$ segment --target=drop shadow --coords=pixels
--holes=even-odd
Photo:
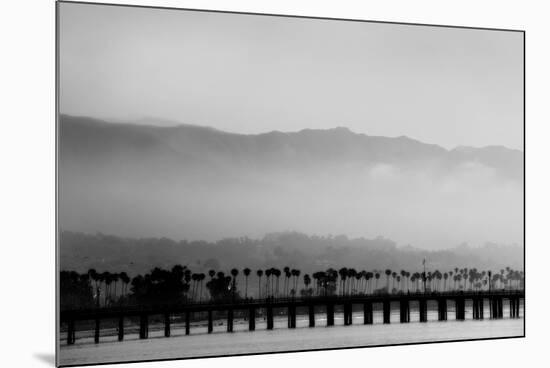
[[[50,366],[54,367],[55,365],[55,355],[50,353],[34,353],[34,358],[47,364]]]

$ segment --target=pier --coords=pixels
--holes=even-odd
[[[164,322],[164,337],[170,337],[171,333],[170,317],[177,315],[183,316],[185,323],[185,334],[190,335],[191,314],[202,313],[207,315],[207,333],[213,333],[213,312],[225,313],[227,320],[227,332],[232,333],[236,311],[248,319],[248,329],[252,331],[256,330],[257,311],[264,311],[268,330],[274,329],[274,310],[285,310],[288,321],[287,327],[291,329],[296,328],[297,308],[305,309],[310,328],[316,327],[315,315],[316,307],[326,310],[326,327],[334,326],[334,318],[336,306],[342,307],[345,327],[352,324],[353,306],[362,306],[363,314],[363,324],[368,325],[373,324],[374,305],[381,306],[384,324],[389,324],[393,304],[399,307],[399,323],[411,323],[410,313],[411,303],[418,303],[419,322],[424,323],[428,322],[428,302],[436,303],[438,320],[447,321],[449,300],[455,303],[455,320],[466,320],[466,301],[471,301],[472,318],[479,321],[485,318],[498,319],[503,318],[503,303],[509,303],[510,318],[520,318],[520,300],[525,298],[522,290],[502,291],[418,293],[383,294],[375,295],[320,296],[320,297],[267,299],[255,300],[251,299],[228,303],[214,303],[210,302],[155,306],[130,306],[60,311],[60,322],[67,325],[67,345],[75,344],[76,323],[80,321],[95,321],[94,342],[99,343],[101,320],[118,319],[118,341],[124,341],[124,318],[136,318],[139,322],[139,339],[148,339],[148,334],[150,317],[161,315]],[[489,316],[484,315],[485,304],[490,311]]]

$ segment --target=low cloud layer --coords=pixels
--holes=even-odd
[[[352,237],[369,237],[384,236],[401,244],[430,249],[444,249],[465,242],[475,246],[488,242],[523,245],[523,186],[520,166],[518,176],[509,176],[510,166],[505,171],[473,159],[467,159],[449,164],[434,156],[412,161],[406,160],[408,152],[399,153],[404,159],[332,159],[296,156],[295,164],[276,162],[270,159],[259,164],[253,154],[248,160],[234,160],[226,154],[206,162],[190,159],[188,153],[182,156],[159,151],[157,144],[164,146],[166,142],[151,144],[142,141],[138,154],[132,151],[125,142],[112,142],[119,151],[94,146],[98,142],[105,145],[105,139],[94,140],[89,134],[82,135],[85,139],[80,143],[73,133],[62,139],[60,174],[60,223],[62,230],[112,234],[133,237],[165,237],[194,240],[200,239],[212,241],[227,237],[247,236],[257,238],[274,231],[297,231],[309,234],[342,234]],[[85,156],[73,147],[81,149],[84,142],[90,147]],[[124,137],[137,137],[131,127]],[[337,132],[335,142],[342,142]],[[205,157],[202,153],[194,150],[197,156]],[[170,150],[180,149],[172,145]]]

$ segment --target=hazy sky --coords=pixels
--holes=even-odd
[[[60,109],[62,113],[123,120],[153,117],[212,127],[231,132],[256,133],[274,130],[294,131],[306,128],[329,128],[345,125],[354,131],[372,135],[395,136],[403,135],[449,148],[459,145],[485,146],[497,144],[519,149],[523,148],[523,34],[516,32],[489,31],[228,14],[61,3],[60,8]]]

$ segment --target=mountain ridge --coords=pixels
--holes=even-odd
[[[61,116],[59,128],[59,151],[60,225],[67,230],[135,236],[149,235],[211,240],[224,236],[257,235],[279,229],[288,229],[311,233],[329,232],[357,236],[383,235],[400,242],[429,247],[461,242],[520,242],[522,237],[523,157],[521,153],[501,148],[467,149],[451,150],[405,138],[373,137],[354,133],[344,128],[325,130],[305,130],[293,133],[270,132],[258,135],[237,135],[195,126],[161,127],[115,124],[89,118]]]
[[[275,131],[257,134],[242,134],[226,132],[214,128],[185,124],[170,127],[111,122],[92,118],[60,115],[60,155],[62,160],[71,160],[79,157],[85,162],[97,160],[104,162],[123,157],[131,161],[165,164],[169,162],[177,166],[210,165],[214,167],[227,164],[259,168],[337,165],[356,165],[373,166],[379,164],[386,164],[407,169],[421,170],[424,165],[435,165],[446,170],[467,163],[474,163],[490,167],[503,177],[521,180],[523,173],[523,152],[501,146],[488,146],[479,148],[462,146],[449,150],[436,144],[425,143],[406,136],[393,137],[373,136],[353,132],[345,127],[326,129],[304,129],[294,132],[283,132]]]
[[[221,134],[239,136],[254,137],[266,135],[281,135],[286,136],[296,134],[318,133],[322,132],[331,133],[345,133],[357,136],[372,138],[376,138],[402,140],[412,141],[421,144],[439,147],[449,152],[467,150],[480,150],[497,148],[524,154],[522,150],[511,148],[501,145],[494,144],[483,146],[479,146],[459,145],[449,149],[434,143],[425,142],[405,135],[395,136],[390,136],[372,135],[364,133],[356,132],[345,126],[336,126],[332,128],[323,129],[311,128],[306,128],[295,131],[283,131],[275,130],[259,133],[239,133],[226,131],[206,125],[201,125],[185,123],[173,120],[161,119],[150,117],[141,119],[117,120],[110,121],[105,119],[96,118],[80,115],[60,114],[60,123],[65,123],[67,119],[74,121],[77,120],[84,120],[90,123],[105,125],[114,125],[130,127],[144,127],[154,129],[168,130],[182,128],[199,129],[214,132]],[[162,121],[163,125],[154,125],[152,121]]]

